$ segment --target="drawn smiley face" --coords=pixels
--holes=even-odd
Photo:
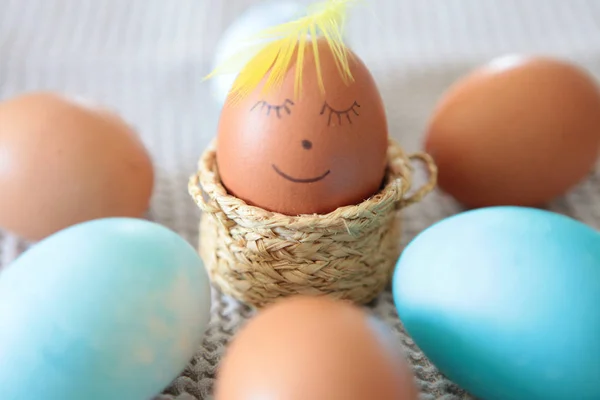
[[[380,94],[370,73],[361,60],[352,52],[349,61],[354,80],[348,83],[342,79],[330,49],[325,40],[318,40],[318,46],[325,93],[318,87],[314,56],[309,43],[304,60],[302,91],[298,97],[294,96],[296,66],[290,68],[280,87],[264,95],[260,86],[239,103],[226,103],[221,114],[217,144],[217,161],[222,181],[230,193],[253,205],[289,215],[329,212],[340,206],[358,203],[379,191],[385,172],[388,137],[386,117]]]

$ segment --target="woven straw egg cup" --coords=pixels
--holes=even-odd
[[[288,216],[251,206],[240,199],[227,193],[221,182],[217,168],[215,142],[211,143],[200,158],[197,173],[190,177],[188,191],[201,210],[199,251],[214,286],[225,294],[258,309],[283,296],[297,295],[326,295],[362,304],[370,302],[384,290],[389,282],[401,250],[401,231],[400,210],[419,201],[436,186],[437,169],[431,157],[425,153],[417,153],[407,156],[398,144],[390,138],[388,150],[388,166],[383,190],[359,204],[341,207],[327,214]],[[408,195],[412,185],[413,161],[423,161],[429,174],[428,182],[412,194]]]

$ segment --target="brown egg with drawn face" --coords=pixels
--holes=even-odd
[[[296,66],[294,62],[284,78],[282,85],[264,94],[261,85],[239,102],[226,101],[222,111],[217,142],[217,162],[221,180],[230,193],[252,205],[287,215],[327,213],[341,206],[357,204],[377,193],[385,176],[388,130],[384,107],[376,83],[365,65],[355,54],[349,51],[349,64],[353,80],[346,82],[338,70],[332,51],[325,40],[318,40],[318,52],[325,91],[320,90],[314,53],[311,42],[307,43],[304,54],[301,93],[295,98],[295,84]]]

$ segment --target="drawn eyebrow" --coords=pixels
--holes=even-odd
[[[324,115],[327,110],[329,110],[328,122],[328,126],[330,126],[333,115],[337,115],[338,119],[338,122],[341,126],[342,122],[342,116],[345,115],[349,123],[352,124],[351,113],[353,113],[357,116],[360,115],[356,109],[362,107],[355,100],[351,107],[343,111],[337,110],[333,108],[326,102],[324,104],[321,110],[320,115]]]
[[[255,110],[260,104],[260,111],[267,108],[266,116],[270,116],[272,110],[275,110],[277,118],[281,119],[281,110],[285,110],[289,116],[291,112],[290,106],[294,106],[296,104],[292,100],[286,99],[283,104],[279,105],[274,105],[270,104],[263,100],[257,102],[250,110],[251,111]]]

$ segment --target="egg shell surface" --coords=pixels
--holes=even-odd
[[[600,234],[589,226],[568,217],[543,210],[521,207],[491,207],[465,212],[438,222],[420,234],[407,246],[399,260],[393,278],[394,299],[400,318],[408,332],[430,360],[449,378],[477,397],[488,400],[560,400],[569,399],[588,400],[600,398],[600,312]]]
[[[218,370],[215,388],[215,400],[285,399],[290,400],[417,400],[418,394],[413,375],[388,327],[359,308],[347,302],[335,301],[326,297],[307,297],[286,298],[263,309],[237,334],[228,348]]]
[[[147,400],[160,393],[184,368],[198,350],[209,320],[211,299],[208,277],[193,247],[171,230],[149,221],[125,218],[110,218],[82,223],[63,230],[34,245],[0,273],[0,397],[4,400]]]
[[[349,49],[348,63],[354,80],[348,83],[341,76],[332,51],[325,40],[319,39],[317,43],[325,93],[319,88],[313,42],[307,42],[303,60],[301,92],[296,99],[295,80],[297,67],[295,60],[284,77],[282,85],[264,93],[262,84],[240,101],[226,101],[220,118],[217,141],[217,164],[222,182],[231,194],[251,205],[287,215],[324,214],[343,206],[358,204],[381,190],[387,164],[388,128],[384,105],[374,78],[360,58]]]
[[[90,220],[109,217],[142,217],[148,209],[154,185],[154,173],[150,156],[138,135],[124,120],[110,111],[51,92],[31,92],[16,96],[0,103],[0,208],[0,227],[30,241],[37,241],[71,225]]]
[[[582,68],[568,61],[547,57],[509,55],[495,59],[459,80],[443,95],[431,116],[425,140],[425,150],[434,157],[439,170],[438,186],[464,205],[470,208],[507,205],[520,206],[541,206],[566,193],[583,180],[594,168],[600,148],[600,89],[593,76]]]

